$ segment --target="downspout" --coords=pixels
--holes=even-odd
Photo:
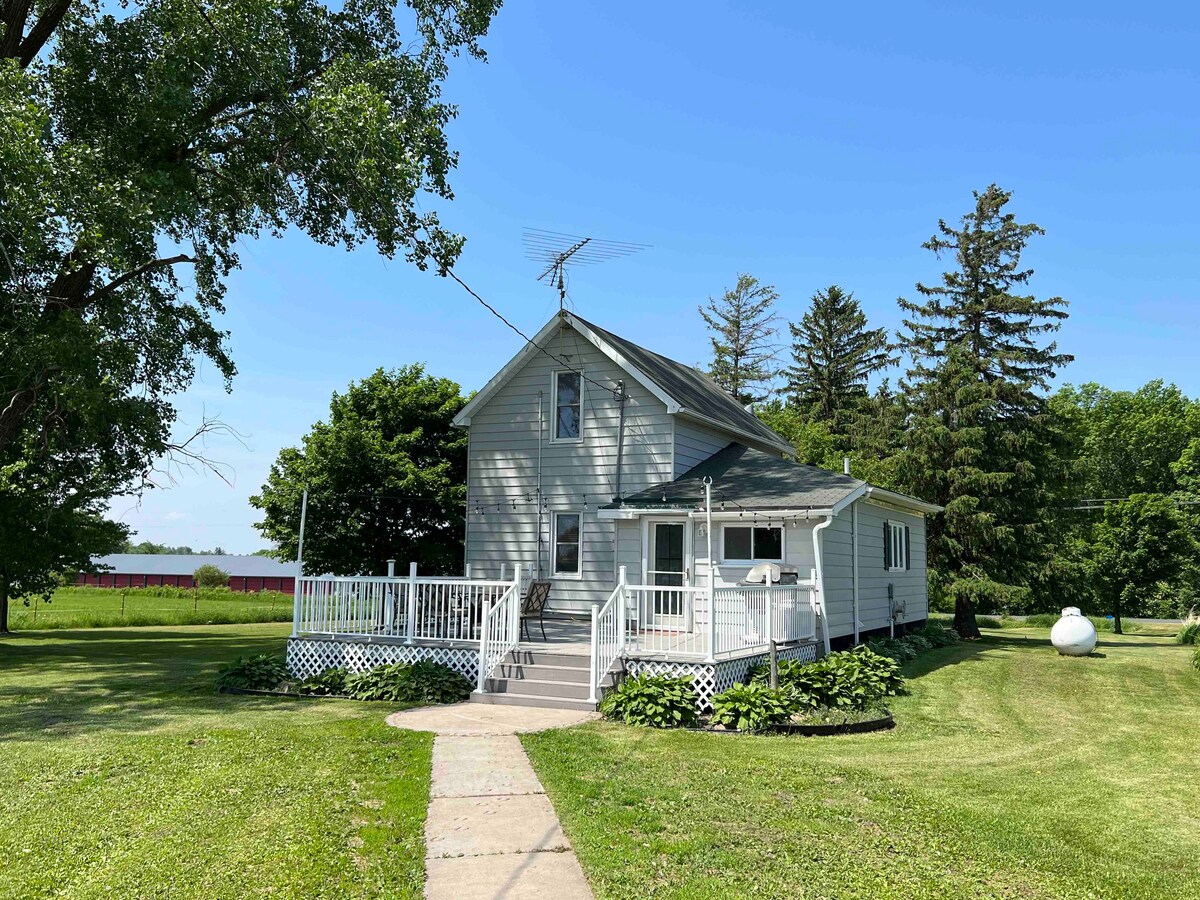
[[[860,642],[859,595],[859,547],[858,518],[857,513],[858,503],[856,500],[851,507],[852,529],[852,557],[853,591],[854,640],[855,646]]]
[[[617,504],[621,501],[623,442],[625,427],[625,405],[627,398],[624,388],[624,381],[617,381],[617,397],[619,405],[619,417],[616,461],[615,482],[613,502]]]
[[[545,430],[543,406],[544,392],[538,391],[538,453],[536,491],[535,497],[537,505],[536,570],[538,580],[543,577],[542,556],[543,514],[542,479],[542,451]]]
[[[818,594],[822,625],[824,651],[827,655],[831,650],[825,591],[823,576],[824,574],[821,547],[820,532],[831,524],[834,516],[830,515],[813,528],[813,545],[816,570],[816,588]]]

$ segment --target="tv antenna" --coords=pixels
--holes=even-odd
[[[575,235],[535,228],[525,228],[523,238],[527,257],[546,266],[536,280],[546,281],[559,292],[561,313],[566,300],[566,281],[565,272],[568,267],[592,265],[630,255],[650,245],[621,241],[601,240],[587,236]]]

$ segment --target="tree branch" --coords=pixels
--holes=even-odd
[[[141,265],[123,274],[84,298],[81,305],[88,305],[107,296],[125,284],[147,272],[185,262],[192,263],[196,260],[185,254],[180,254],[172,257],[156,259]]]
[[[18,61],[22,68],[27,68],[49,40],[71,6],[72,0],[58,0],[43,12],[20,46]]]
[[[0,18],[6,28],[4,37],[0,44],[0,58],[18,58],[19,50],[32,0],[8,0],[4,4]]]

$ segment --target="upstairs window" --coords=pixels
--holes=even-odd
[[[554,374],[555,420],[553,436],[555,441],[577,441],[581,439],[582,395],[583,389],[581,373],[570,371],[561,371]]]
[[[884,525],[884,568],[890,572],[903,571],[910,568],[909,532],[908,526],[902,523],[886,521]]]
[[[780,562],[783,558],[783,530],[777,527],[756,527],[724,526],[723,531],[723,560],[728,561],[760,562],[765,561]]]

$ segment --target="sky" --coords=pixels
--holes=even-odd
[[[782,318],[799,320],[813,292],[834,283],[854,292],[874,326],[898,327],[896,299],[937,278],[945,266],[922,246],[943,218],[953,223],[972,206],[971,192],[995,183],[1014,193],[1010,210],[1045,229],[1023,258],[1035,271],[1033,293],[1067,299],[1071,315],[1056,339],[1075,359],[1059,380],[1131,389],[1158,377],[1200,397],[1196,347],[1200,240],[1200,9],[1186,4],[1126,3],[889,4],[532,2],[509,0],[484,41],[488,61],[457,60],[444,93],[460,110],[448,134],[460,157],[452,203],[426,204],[468,240],[456,272],[529,335],[557,310],[557,294],[535,280],[541,269],[523,255],[522,230],[531,227],[649,245],[637,255],[574,271],[568,288],[571,309],[608,329],[683,362],[704,362],[709,348],[697,307],[748,273],[777,288]],[[455,283],[360,247],[351,254],[292,234],[241,243],[242,268],[230,278],[224,326],[239,372],[228,394],[211,363],[179,402],[179,432],[214,414],[242,435],[211,438],[205,452],[227,468],[232,485],[204,472],[177,471],[172,485],[113,503],[112,515],[134,527],[136,539],[247,553],[268,545],[252,526],[259,514],[249,504],[281,447],[294,445],[328,410],[330,395],[376,369],[416,362],[470,390],[480,388],[523,343]]]

